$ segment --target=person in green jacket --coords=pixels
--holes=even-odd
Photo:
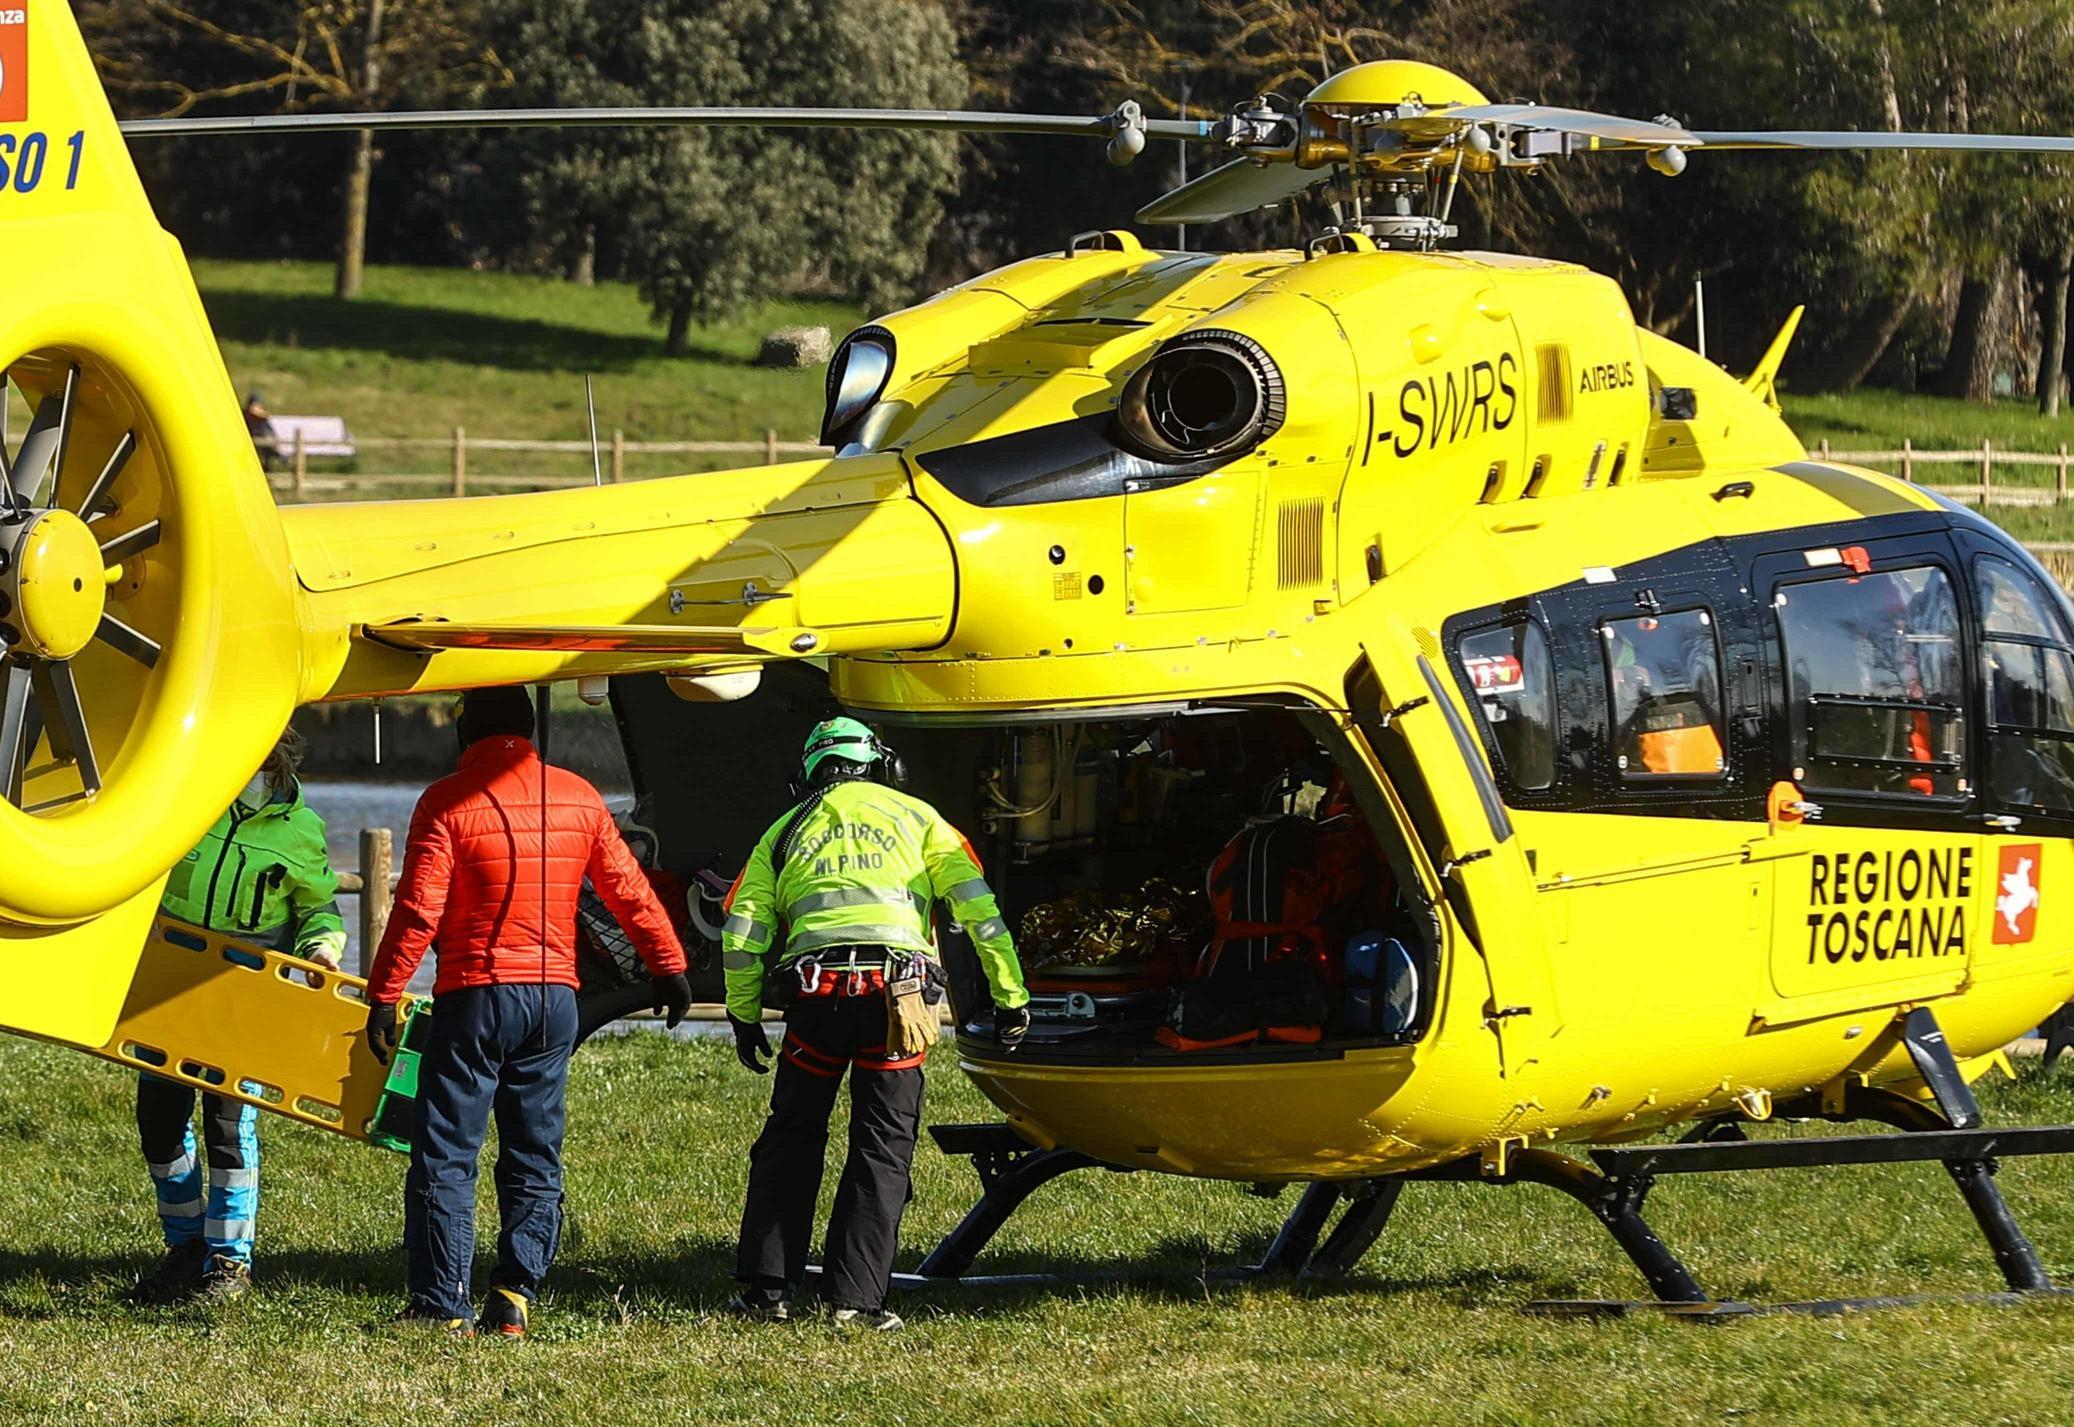
[[[823,1289],[839,1324],[897,1330],[902,1321],[884,1307],[920,1120],[924,1055],[936,1021],[925,990],[942,982],[934,960],[933,909],[943,902],[970,938],[992,994],[996,1035],[1011,1050],[1030,1028],[1029,1000],[1008,928],[969,843],[929,805],[880,781],[888,776],[889,755],[865,724],[842,717],[819,724],[807,738],[799,784],[804,798],[761,837],[730,896],[722,937],[727,1009],[741,1063],[761,1075],[771,1050],[760,1021],[767,983],[780,986],[788,1024],[768,1118],[754,1147],[735,1276],[746,1286],[729,1306],[737,1314],[770,1322],[790,1319],[792,1287],[803,1280],[832,1107],[845,1070],[852,1070],[849,1150],[828,1230]]]
[[[302,742],[290,729],[238,797],[171,873],[160,907],[166,916],[300,957],[336,972],[346,942],[322,819],[304,802],[296,770]],[[197,1092],[191,1087],[144,1072],[138,1082],[137,1123],[167,1248],[163,1262],[137,1286],[139,1301],[162,1304],[198,1299],[216,1304],[241,1297],[249,1287],[258,1197],[259,1151],[255,1107],[230,1097],[201,1093],[206,1188],[192,1124]]]

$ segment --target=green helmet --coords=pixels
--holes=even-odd
[[[820,722],[809,734],[802,755],[801,782],[810,787],[816,785],[816,772],[825,761],[832,758],[859,765],[866,769],[885,760],[885,752],[870,729],[860,721],[845,716]]]

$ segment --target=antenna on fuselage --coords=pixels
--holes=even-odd
[[[585,374],[586,401],[589,425],[589,433],[594,473],[594,486],[604,485],[602,470],[592,376]]]

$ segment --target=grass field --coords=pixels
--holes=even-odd
[[[438,269],[370,267],[362,299],[347,304],[332,297],[329,264],[199,260],[193,267],[239,394],[257,388],[275,413],[342,415],[357,437],[445,437],[458,425],[480,438],[586,441],[588,433],[583,376],[593,376],[601,436],[621,428],[630,441],[760,441],[774,428],[784,440],[814,440],[823,401],[822,370],[778,370],[753,364],[765,331],[798,323],[828,325],[837,337],[863,319],[857,310],[833,304],[783,303],[695,332],[691,357],[666,358],[660,329],[631,285],[603,282],[589,289],[541,277]],[[471,472],[589,474],[589,456],[471,452]],[[369,452],[359,466],[371,472],[444,472],[449,458],[441,452]],[[628,458],[629,475],[663,474],[744,462],[678,455]]]
[[[1836,449],[1896,449],[1906,437],[1919,449],[1978,449],[1985,438],[2001,449],[2053,452],[2061,442],[2074,443],[2074,404],[2067,405],[2057,420],[2044,419],[2030,398],[2010,398],[1991,405],[1866,387],[1846,395],[1783,395],[1787,418],[1810,447],[1827,438]]]
[[[1948,1301],[1842,1319],[1775,1316],[1710,1327],[1662,1321],[1552,1321],[1521,1316],[1516,1305],[1535,1296],[1634,1296],[1640,1282],[1581,1210],[1545,1190],[1411,1185],[1384,1240],[1351,1279],[1328,1288],[1208,1283],[1202,1270],[1257,1256],[1286,1208],[1228,1185],[1087,1173],[1052,1185],[1002,1237],[996,1268],[1139,1272],[1141,1283],[907,1298],[911,1329],[895,1339],[852,1341],[821,1322],[757,1329],[721,1318],[745,1164],[768,1084],[736,1069],[725,1045],[642,1034],[585,1048],[571,1082],[568,1241],[531,1339],[520,1347],[393,1338],[364,1330],[398,1304],[400,1158],[284,1124],[268,1125],[258,1293],[220,1316],[128,1308],[126,1286],[157,1252],[150,1199],[130,1127],[130,1083],[118,1069],[37,1044],[0,1042],[0,1421],[8,1424],[409,1423],[620,1424],[739,1423],[2064,1423],[2074,1417],[2074,1304],[1992,1308]],[[1966,1292],[1996,1285],[1994,1268],[1941,1168],[1930,1166],[1666,1180],[1651,1203],[1658,1227],[1716,1294],[1777,1300],[1847,1292]],[[2060,1162],[2010,1161],[2001,1182],[2056,1274],[2074,1275],[2074,1187]],[[971,1172],[924,1148],[906,1234],[910,1263],[970,1202]],[[2042,1122],[2074,1113],[2074,1075],[1997,1089],[1986,1101],[1993,1118]],[[942,1054],[932,1067],[931,1120],[980,1118],[979,1098]]]

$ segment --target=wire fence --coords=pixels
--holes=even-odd
[[[761,441],[630,441],[620,429],[601,436],[595,447],[588,441],[514,439],[476,436],[457,426],[445,437],[352,437],[353,456],[340,457],[298,431],[292,439],[262,439],[256,443],[269,460],[269,479],[284,498],[295,500],[409,491],[463,496],[475,492],[565,488],[682,472],[689,463],[763,461],[820,455],[827,449],[817,442],[788,440],[769,429]],[[1897,449],[1837,450],[1824,438],[1811,453],[1820,458],[1879,469],[1947,496],[1989,506],[2053,506],[2074,498],[2069,444],[2047,453],[2001,448],[1988,441],[1963,449],[1922,449],[1905,439]],[[1965,483],[1933,479],[1944,470],[1963,470],[1973,478]],[[515,457],[552,456],[554,470]],[[396,469],[384,469],[382,459],[393,456]]]
[[[816,442],[790,441],[769,429],[760,441],[629,442],[622,429],[600,434],[599,441],[536,440],[470,436],[464,427],[455,427],[448,436],[427,438],[395,437],[351,437],[352,456],[334,454],[335,441],[312,440],[300,429],[289,439],[261,438],[255,442],[267,464],[269,481],[282,498],[292,501],[410,492],[464,497],[474,492],[570,488],[683,471],[688,457],[696,462],[775,463],[784,458],[823,454],[826,448]],[[513,456],[552,456],[557,469],[543,470]],[[382,469],[384,459],[406,469]]]
[[[2055,452],[2019,451],[1998,447],[1985,438],[1977,448],[1919,450],[1906,438],[1897,450],[1834,451],[1826,438],[1811,453],[1822,459],[1879,469],[1952,498],[1976,502],[1983,506],[2052,506],[2070,499],[2069,444],[2061,443]],[[1945,483],[1924,477],[1943,468],[1963,468],[1975,478],[1968,483]]]

